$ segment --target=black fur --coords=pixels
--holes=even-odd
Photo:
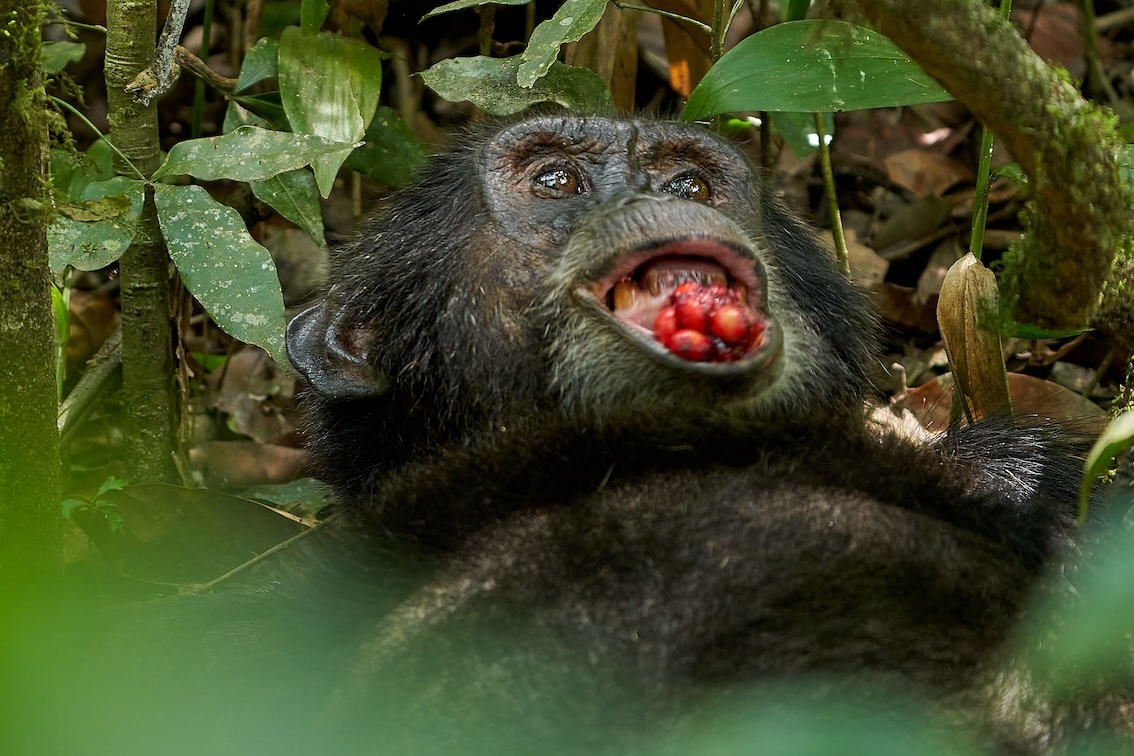
[[[334,254],[327,297],[289,328],[291,358],[314,384],[305,398],[310,448],[320,471],[342,497],[340,521],[317,535],[293,573],[249,590],[169,605],[170,623],[193,650],[140,697],[156,732],[173,726],[175,741],[216,748],[321,752],[464,752],[479,736],[504,751],[656,749],[657,738],[679,730],[706,696],[738,691],[760,681],[819,675],[860,684],[901,685],[940,695],[967,691],[990,664],[1052,558],[1068,545],[1082,448],[1055,430],[1006,421],[983,423],[933,445],[869,427],[864,415],[876,327],[863,299],[811,235],[776,202],[737,148],[698,127],[649,121],[539,116],[484,126],[434,161],[418,183],[391,199],[356,243]],[[776,358],[722,366],[685,365],[627,329],[580,291],[644,248],[704,236],[730,247],[767,293],[754,296],[784,341]],[[705,204],[666,196],[675,175],[701,178],[713,192]],[[547,170],[574,170],[581,192],[550,196],[536,185]],[[155,705],[172,678],[194,705]]]

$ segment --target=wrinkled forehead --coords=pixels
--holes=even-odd
[[[542,116],[522,121],[503,130],[486,145],[480,158],[485,168],[506,168],[527,163],[547,155],[560,155],[612,162],[627,162],[631,168],[670,162],[699,163],[712,170],[744,166],[747,162],[734,145],[701,127],[680,122],[609,118],[597,116]]]

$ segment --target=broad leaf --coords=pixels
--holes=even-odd
[[[279,50],[279,79],[282,102],[292,128],[296,133],[314,134],[335,142],[356,143],[362,138],[377,106],[382,76],[380,54],[376,49],[362,42],[325,32],[305,34],[295,27],[288,27],[281,36]],[[312,163],[322,196],[328,196],[336,174],[349,152],[319,158]]]
[[[317,187],[313,174],[304,168],[279,174],[268,179],[250,182],[250,186],[256,197],[270,206],[286,218],[304,230],[318,246],[325,244],[324,233]]]
[[[58,205],[59,213],[48,227],[49,263],[51,274],[59,281],[66,266],[70,265],[80,270],[98,270],[117,260],[126,252],[138,231],[138,225],[144,202],[145,182],[115,176],[109,180],[90,184],[85,188],[80,204]]]
[[[845,22],[830,20],[807,20],[777,24],[747,38],[723,56],[710,70],[691,95],[681,117],[685,121],[697,120],[728,112],[749,111],[831,112],[945,101],[952,97],[883,35]]]
[[[547,75],[530,88],[521,87],[516,81],[517,71],[521,64],[520,56],[500,59],[479,57],[445,59],[420,74],[427,85],[443,97],[455,102],[468,100],[492,115],[509,115],[539,103],[554,102],[570,109],[589,110],[609,109],[613,107],[610,93],[598,75],[586,69],[568,66],[557,62],[552,65]]]
[[[346,167],[363,173],[375,180],[390,186],[400,186],[409,182],[417,170],[423,165],[428,154],[428,150],[394,111],[386,106],[380,106],[365,134],[365,144],[353,152],[345,163]]]
[[[523,87],[530,88],[541,78],[546,75],[557,58],[560,47],[566,43],[578,41],[595,27],[601,19],[607,6],[607,0],[566,0],[553,17],[539,24],[534,30],[526,48],[521,55],[522,63],[519,68],[516,81]]]
[[[324,157],[346,156],[357,144],[333,142],[319,136],[275,131],[249,126],[243,126],[226,135],[185,141],[173,146],[164,162],[153,175],[155,179],[165,176],[188,174],[202,180],[230,179],[240,181],[264,180],[278,174],[304,167]]]
[[[267,250],[252,239],[237,211],[216,201],[201,186],[174,186],[155,184],[154,189],[158,217],[168,250],[186,286],[218,325],[227,333],[245,342],[263,347],[281,367],[288,365],[284,344],[284,306],[275,264]]]
[[[278,56],[279,44],[277,40],[264,38],[259,40],[246,54],[242,63],[235,91],[239,93],[262,81],[278,78],[279,73]]]
[[[84,44],[66,41],[44,43],[42,50],[42,61],[41,68],[44,73],[50,74],[59,73],[68,63],[80,61],[85,53],[86,48]]]

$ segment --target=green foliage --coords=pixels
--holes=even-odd
[[[52,275],[58,282],[67,266],[83,270],[98,270],[119,259],[129,247],[137,233],[143,206],[145,183],[139,180],[115,177],[85,185],[75,203],[57,203],[58,214],[48,228],[49,262]]]
[[[727,112],[746,111],[831,112],[945,101],[952,97],[883,35],[840,21],[794,21],[772,26],[742,41],[715,64],[691,95],[681,117],[686,121],[700,120]]]
[[[71,519],[78,513],[93,513],[104,518],[111,532],[122,532],[124,528],[124,523],[116,505],[103,497],[109,491],[123,490],[127,483],[112,476],[108,476],[91,499],[79,498],[67,498],[62,503],[62,513],[64,518]]]
[[[64,41],[44,43],[42,69],[45,74],[54,74],[60,72],[69,63],[81,60],[86,50],[86,45],[79,43]]]
[[[381,82],[381,59],[377,50],[368,44],[329,33],[307,34],[295,27],[289,27],[282,33],[279,45],[279,80],[282,103],[292,128],[297,133],[318,135],[335,142],[355,144],[361,140],[377,106]],[[350,153],[346,151],[320,156],[311,161],[322,196],[328,196],[337,172]]]
[[[1080,491],[1080,519],[1085,520],[1087,514],[1091,490],[1098,479],[1107,473],[1116,458],[1134,445],[1134,409],[1124,413],[1111,421],[1093,445],[1088,455],[1085,466],[1085,472]]]
[[[539,24],[533,32],[526,48],[521,55],[522,62],[517,72],[516,81],[522,88],[530,88],[549,72],[562,44],[580,40],[583,36],[595,28],[606,10],[607,0],[566,0],[552,18]]]
[[[508,115],[540,103],[553,102],[571,109],[590,110],[611,109],[613,105],[610,94],[602,80],[594,73],[587,69],[568,66],[557,62],[552,64],[546,75],[529,88],[517,85],[517,74],[523,63],[521,56],[498,58],[478,57],[445,59],[420,74],[427,85],[443,97],[455,101],[468,100],[492,115]]]
[[[214,200],[202,187],[155,184],[154,198],[162,231],[170,254],[186,286],[221,328],[245,342],[261,346],[280,365],[288,365],[283,337],[285,324],[283,301],[275,266],[269,252],[251,238],[240,215],[233,209]]]

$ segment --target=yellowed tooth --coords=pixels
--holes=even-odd
[[[727,279],[726,275],[722,272],[718,273],[711,274],[711,283],[718,283],[722,285],[727,285]]]
[[[655,270],[650,270],[645,273],[644,281],[646,289],[650,292],[650,294],[655,296],[659,294],[660,288],[659,273]]]
[[[737,282],[732,285],[732,289],[737,295],[739,304],[747,304],[747,289],[741,282]]]
[[[638,287],[631,281],[620,281],[613,287],[613,301],[615,310],[628,310],[633,307],[637,299],[639,291]]]

